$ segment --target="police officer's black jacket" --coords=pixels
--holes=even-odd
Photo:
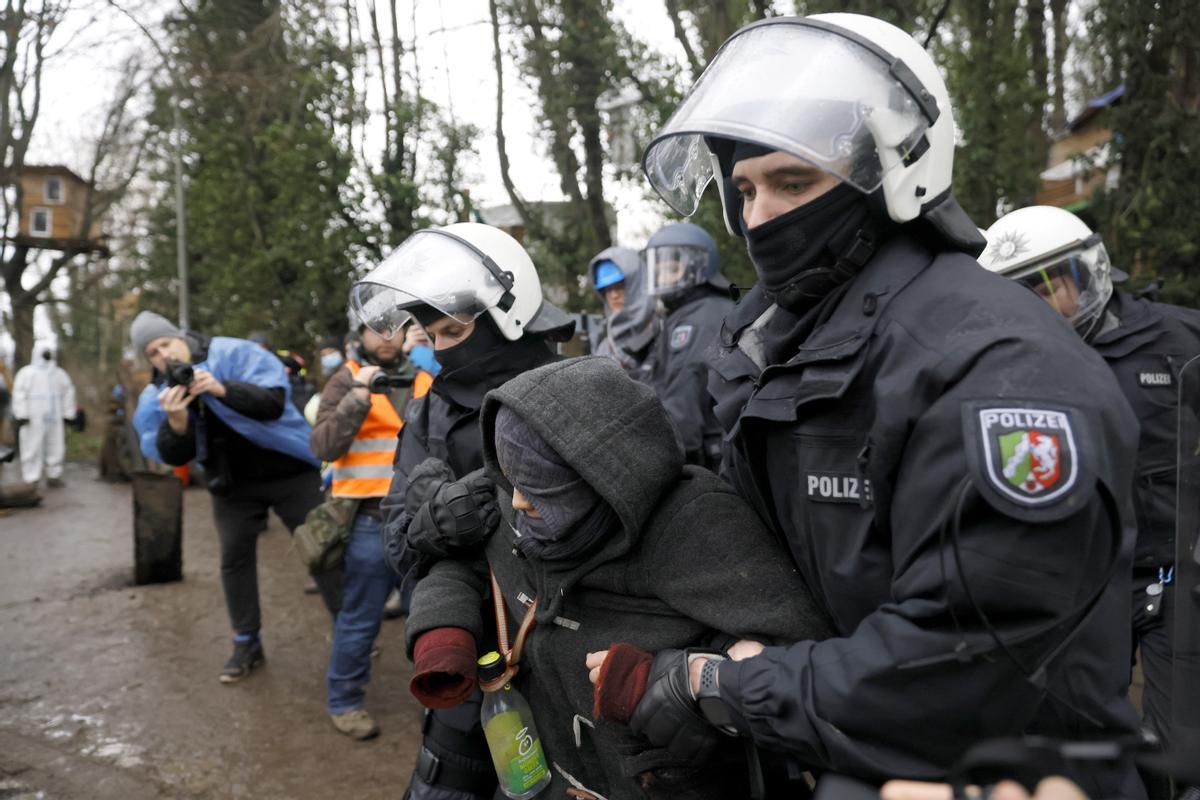
[[[734,305],[727,294],[714,287],[707,285],[694,289],[681,304],[669,312],[660,334],[637,376],[653,388],[666,408],[680,435],[688,462],[715,467],[720,457],[721,428],[712,411],[713,402],[707,391],[709,365],[719,339],[722,322]]]
[[[1099,734],[1082,716],[1084,712],[1110,733],[1131,731],[1136,722],[1128,701],[1128,580],[1134,533],[1130,489],[1138,425],[1105,364],[1034,295],[958,253],[937,253],[903,230],[884,243],[858,276],[792,325],[784,317],[755,327],[771,304],[757,288],[729,315],[710,387],[727,434],[724,473],[785,539],[797,566],[835,621],[841,638],[769,648],[759,657],[719,667],[720,692],[756,741],[812,765],[876,779],[895,777],[942,778],[968,745],[985,738],[1033,731],[1075,737]],[[1029,672],[1065,635],[1054,621],[1076,621],[1092,597],[1100,598],[1085,626],[1048,667],[1050,698],[997,647],[974,603]],[[776,365],[762,371],[751,357],[763,347],[777,352]],[[1106,505],[1121,509],[1115,538]],[[771,330],[791,331],[791,341],[771,340]],[[754,344],[761,328],[768,340]]]
[[[595,550],[574,559],[550,561],[518,555],[509,497],[500,506],[507,516],[486,544],[486,562],[439,561],[417,587],[406,629],[410,653],[421,633],[447,626],[469,630],[484,647],[495,631],[492,618],[481,623],[478,610],[490,565],[502,590],[514,632],[533,596],[538,598],[537,620],[526,641],[517,685],[529,700],[547,756],[556,766],[547,797],[562,797],[569,785],[558,770],[565,770],[590,790],[613,799],[649,797],[728,798],[747,792],[748,779],[743,750],[732,738],[705,768],[692,768],[618,724],[593,719],[593,690],[584,661],[587,654],[623,641],[650,651],[711,642],[715,632],[765,641],[790,641],[800,637],[826,637],[829,624],[779,544],[726,482],[705,469],[683,465],[683,456],[660,402],[649,389],[630,380],[606,358],[570,359],[525,373],[488,394],[481,416],[485,462],[503,491],[512,490],[499,471],[493,438],[496,414],[502,403],[518,414],[614,509],[619,521]],[[655,771],[654,789],[643,793],[636,776]]]
[[[1106,309],[1117,324],[1104,327],[1091,343],[1108,363],[1141,424],[1135,480],[1134,501],[1137,516],[1138,536],[1134,567],[1165,567],[1174,561],[1179,373],[1188,360],[1200,354],[1200,312],[1136,298],[1117,289]]]

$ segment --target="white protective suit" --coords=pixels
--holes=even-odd
[[[54,345],[43,342],[35,343],[32,362],[18,371],[14,380],[12,404],[12,414],[15,419],[28,421],[20,429],[19,438],[22,479],[28,483],[38,483],[44,466],[47,478],[58,479],[62,477],[65,448],[64,420],[76,416],[75,388],[66,371],[56,364]]]

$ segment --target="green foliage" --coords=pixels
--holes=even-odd
[[[988,227],[1002,211],[1032,204],[1040,170],[1045,169],[1048,137],[1041,124],[1048,97],[1045,69],[1045,40],[1031,41],[1022,3],[1017,0],[991,0],[987,2],[954,4],[955,10],[945,22],[951,36],[935,51],[946,72],[962,141],[955,156],[953,193],[978,226]],[[1034,68],[1036,48],[1041,48],[1043,72],[1039,75]]]
[[[1200,38],[1200,3],[1195,0],[1169,4],[1152,4],[1126,0],[1109,0],[1093,8],[1086,22],[1100,45],[1093,57],[1093,72],[1109,89],[1124,81],[1127,90],[1119,103],[1109,110],[1121,178],[1113,190],[1101,194],[1090,211],[1114,262],[1132,273],[1135,285],[1162,277],[1166,284],[1162,300],[1200,307],[1200,272],[1197,268],[1200,219],[1195,212],[1196,187],[1200,185],[1200,80],[1196,65],[1195,44]]]
[[[516,31],[513,54],[525,80],[541,100],[535,114],[544,135],[548,153],[560,177],[560,188],[568,203],[564,212],[553,217],[542,213],[537,206],[525,205],[526,245],[538,266],[543,282],[564,292],[568,308],[583,308],[595,303],[594,294],[579,278],[592,256],[612,244],[611,217],[604,195],[605,160],[601,118],[596,103],[605,91],[616,88],[628,71],[620,55],[621,31],[612,24],[611,0],[505,0],[497,3],[499,15]]]
[[[188,245],[193,328],[211,333],[239,336],[254,330],[266,330],[276,346],[306,349],[318,336],[345,328],[344,300],[364,238],[354,212],[359,202],[350,189],[351,152],[339,130],[349,104],[346,56],[324,20],[331,9],[317,3],[281,4],[272,0],[207,0],[170,22],[176,60],[174,81],[160,87],[160,107],[174,92],[180,99],[187,167]],[[174,272],[174,226],[164,209],[153,215],[146,270],[160,281]],[[165,291],[148,302],[174,316],[173,303],[163,303]],[[169,205],[172,186],[162,184],[163,206]],[[156,117],[161,125],[171,117],[161,106]]]

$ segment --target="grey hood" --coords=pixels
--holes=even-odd
[[[656,337],[659,331],[659,323],[656,316],[657,298],[649,293],[645,285],[645,277],[640,254],[630,248],[610,247],[600,252],[588,263],[588,281],[594,288],[596,264],[607,259],[616,264],[625,275],[625,307],[610,316],[606,305],[604,310],[607,322],[606,335],[614,347],[627,354],[632,355],[643,351]]]
[[[638,252],[632,248],[613,246],[603,250],[591,259],[588,265],[588,276],[590,285],[595,289],[596,280],[595,269],[598,263],[604,261],[611,261],[619,267],[627,283],[641,268],[641,258]],[[595,290],[599,294],[602,290]]]
[[[648,520],[664,493],[680,479],[684,461],[683,451],[664,407],[650,388],[631,379],[613,359],[591,356],[560,361],[522,373],[486,395],[481,411],[484,462],[498,484],[511,493],[511,486],[500,473],[494,440],[496,412],[503,404],[523,418],[618,514],[626,540],[618,551],[626,551]],[[608,559],[620,554],[607,546],[603,548]]]

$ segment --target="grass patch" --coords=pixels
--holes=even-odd
[[[103,445],[103,435],[101,431],[95,430],[87,430],[81,433],[67,428],[66,437],[66,461],[79,462],[77,461],[96,463]]]

